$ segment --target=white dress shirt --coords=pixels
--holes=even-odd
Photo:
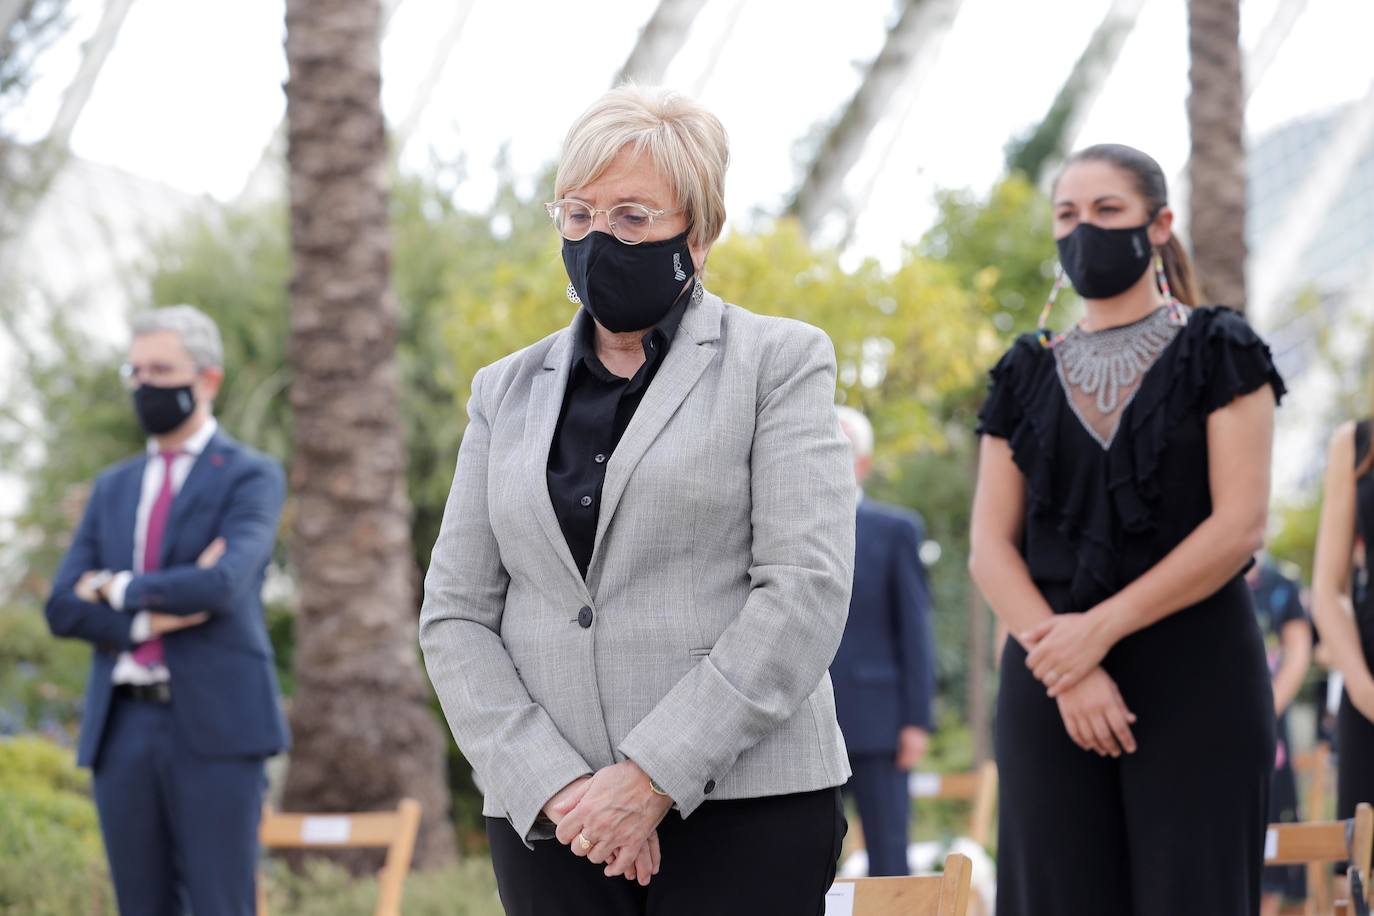
[[[141,493],[136,516],[134,538],[133,571],[118,572],[105,590],[109,603],[115,610],[124,611],[124,598],[127,587],[133,576],[144,572],[143,565],[149,519],[152,508],[163,485],[165,462],[159,459],[159,448],[156,440],[150,438],[147,445],[148,457],[142,479]],[[171,466],[173,495],[178,493],[196,462],[218,429],[217,421],[211,416],[181,447]],[[149,684],[169,681],[171,675],[165,665],[145,666],[135,661],[130,652],[122,652],[112,672],[112,683]],[[141,610],[135,614],[130,637],[137,643],[151,638],[149,613]]]

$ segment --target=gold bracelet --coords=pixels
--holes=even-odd
[[[670,794],[657,784],[657,782],[650,777],[650,787],[652,792],[660,796],[671,798]]]

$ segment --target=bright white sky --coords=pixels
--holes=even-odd
[[[227,200],[238,193],[284,111],[283,9],[280,0],[137,0],[72,140],[78,155]],[[850,180],[850,190],[871,187],[854,250],[891,261],[928,226],[937,187],[985,186],[1000,173],[1005,141],[1040,118],[1108,4],[1107,0],[966,0],[914,105],[897,101]],[[408,169],[426,168],[431,158],[464,158],[470,172],[459,199],[480,207],[494,186],[493,162],[504,145],[518,174],[531,175],[554,157],[569,121],[608,85],[655,6],[654,0],[474,0],[465,28],[403,159]],[[751,214],[775,210],[796,181],[794,143],[853,94],[863,65],[881,45],[894,0],[710,0],[664,82],[695,95],[720,116],[731,134],[733,161],[726,198],[735,225],[747,225]],[[1150,0],[1078,143],[1118,140],[1149,150],[1172,175],[1182,167],[1188,146],[1185,106],[1187,74],[1185,0]],[[1374,77],[1367,36],[1374,35],[1374,2],[1309,0],[1306,11],[1252,101],[1248,114],[1251,133],[1363,96]],[[402,123],[460,0],[403,0],[384,45],[384,100],[391,123]],[[77,43],[94,26],[98,0],[72,0],[80,18],[69,45],[55,52],[20,124],[29,136],[41,134],[78,59]],[[1245,0],[1243,40],[1252,44],[1280,0]],[[567,70],[570,47],[587,62],[580,73]]]

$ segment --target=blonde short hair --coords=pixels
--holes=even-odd
[[[647,154],[674,192],[678,206],[684,207],[689,226],[689,244],[706,248],[720,236],[725,219],[724,183],[729,157],[727,134],[719,120],[695,101],[666,89],[625,84],[606,93],[575,121],[566,136],[555,180],[556,198],[596,180],[620,151],[630,145],[638,152]]]

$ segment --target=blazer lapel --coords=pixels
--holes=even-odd
[[[115,515],[117,522],[116,530],[118,539],[116,554],[120,564],[117,568],[131,570],[136,568],[134,555],[138,505],[141,498],[144,475],[147,463],[146,453],[130,464],[125,473],[126,478],[116,495]]]
[[[527,456],[526,473],[526,490],[530,495],[535,515],[563,566],[570,572],[581,588],[585,599],[590,602],[585,583],[567,544],[553,508],[547,481],[547,467],[555,430],[560,413],[571,368],[572,351],[571,338],[583,313],[579,311],[570,328],[564,330],[546,353],[542,371],[533,378],[525,423],[523,452]]]
[[[170,553],[176,541],[175,535],[205,491],[217,481],[224,466],[228,443],[223,433],[217,431],[200,455],[196,458],[188,475],[173,500],[164,531],[160,554],[161,568],[166,568],[170,561]]]
[[[590,568],[595,568],[600,546],[633,471],[715,357],[723,308],[722,299],[706,292],[701,301],[687,310],[668,354],[608,462]]]

